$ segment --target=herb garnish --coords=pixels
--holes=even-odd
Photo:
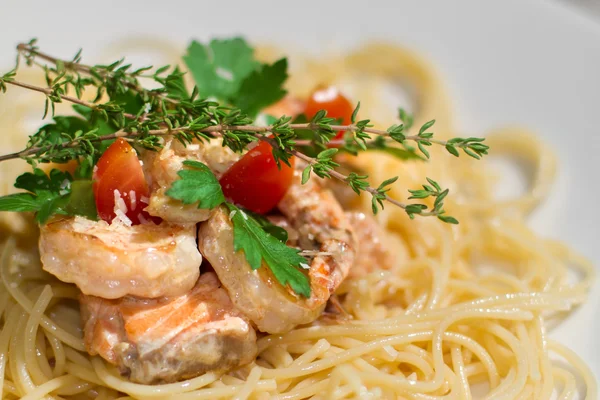
[[[235,251],[243,250],[247,261],[253,270],[257,270],[261,265],[263,260],[268,265],[276,279],[283,285],[289,284],[295,292],[305,297],[310,297],[310,284],[307,276],[296,267],[306,264],[306,259],[299,254],[298,250],[292,248],[285,245],[274,236],[269,234],[250,216],[245,212],[232,204],[225,203],[231,212],[231,218],[234,228],[234,247]]]
[[[156,69],[149,67],[134,69],[122,59],[111,64],[87,66],[81,63],[81,50],[70,60],[61,60],[41,52],[34,41],[18,45],[17,67],[0,77],[0,91],[5,92],[10,84],[41,93],[45,96],[44,118],[49,113],[55,120],[31,135],[26,149],[0,157],[0,161],[22,157],[35,168],[39,163],[78,161],[79,165],[73,177],[54,168],[48,175],[38,169],[19,177],[15,186],[28,192],[0,197],[0,211],[33,211],[41,224],[54,214],[82,215],[95,219],[97,215],[90,193],[92,168],[106,148],[118,137],[126,138],[132,145],[152,150],[161,149],[163,136],[171,136],[186,145],[195,140],[205,141],[221,137],[224,145],[237,152],[244,152],[250,143],[261,140],[271,143],[276,164],[287,163],[293,155],[307,164],[303,174],[304,183],[313,174],[323,178],[334,178],[347,184],[358,194],[365,192],[371,194],[373,212],[377,213],[387,202],[404,209],[408,216],[434,216],[446,223],[459,223],[445,213],[443,202],[449,192],[432,179],[420,190],[411,190],[411,199],[434,198],[433,208],[421,203],[401,203],[387,194],[398,177],[393,177],[376,186],[371,186],[366,175],[339,173],[335,156],[339,150],[355,154],[368,150],[385,151],[402,159],[429,158],[428,146],[443,145],[450,154],[458,157],[461,151],[478,160],[489,150],[481,138],[456,138],[445,141],[436,139],[431,131],[436,121],[425,122],[415,134],[411,134],[412,116],[399,109],[400,122],[384,130],[374,128],[369,119],[358,120],[359,102],[348,125],[341,125],[322,109],[309,121],[292,121],[288,116],[272,117],[268,126],[257,126],[252,118],[264,108],[282,98],[286,92],[283,85],[287,77],[287,59],[282,59],[272,64],[263,64],[254,59],[253,50],[242,38],[211,41],[207,46],[193,41],[183,59],[197,84],[189,93],[183,81],[184,72],[177,67],[164,66]],[[252,268],[258,268],[263,259],[282,284],[289,284],[298,293],[308,295],[305,275],[297,269],[303,259],[296,251],[285,246],[281,230],[259,220],[229,204],[232,213],[236,250],[243,250]],[[224,201],[218,182],[205,165],[188,160],[178,179],[168,191],[168,195],[187,204],[198,203],[199,207],[213,208]],[[42,87],[15,80],[16,72],[23,60],[28,66],[37,65],[44,69],[47,86]],[[73,103],[78,116],[55,116],[55,104],[64,101]],[[140,79],[150,79],[159,85],[150,91],[141,84]],[[91,102],[81,99],[85,90],[94,92],[95,96]],[[332,142],[338,131],[345,131],[344,140]],[[39,177],[39,184],[25,184],[32,176]],[[331,143],[339,147],[328,148]]]
[[[262,109],[278,101],[286,94],[283,85],[287,78],[287,62],[286,58],[276,61],[273,65],[259,63],[253,56],[254,51],[241,37],[223,40],[213,39],[207,47],[194,40],[189,46],[186,54],[183,58],[194,79],[199,92],[204,98],[213,97],[227,104],[240,108],[246,115],[255,116]]]
[[[64,215],[81,215],[91,219],[97,219],[96,209],[92,199],[92,207],[85,199],[91,192],[91,181],[81,180],[73,187],[71,174],[54,169],[48,175],[40,169],[35,168],[33,173],[24,173],[17,178],[14,187],[28,191],[0,197],[0,210],[4,211],[27,212],[35,212],[37,221],[42,224],[46,222],[50,216],[57,214]]]
[[[165,194],[175,199],[180,200],[185,204],[189,204],[198,203],[198,208],[212,209],[224,202],[225,198],[220,185],[217,179],[209,168],[204,164],[200,162],[192,160],[187,160],[182,163],[191,169],[184,169],[179,171],[178,174],[181,179],[175,181]]]

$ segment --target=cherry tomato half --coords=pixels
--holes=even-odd
[[[143,174],[143,170],[136,153],[132,146],[122,138],[118,138],[104,153],[100,158],[96,166],[93,177],[94,182],[93,188],[98,214],[105,221],[110,223],[115,217],[115,200],[119,195],[124,202],[127,210],[125,213],[134,225],[140,223],[140,213],[145,218],[149,217],[142,211],[148,204],[141,200],[148,197],[149,189]]]
[[[347,125],[351,123],[351,117],[354,109],[350,101],[333,86],[327,87],[318,87],[310,96],[307,102],[305,112],[307,118],[311,119],[319,110],[323,109],[327,111],[327,117],[341,119],[343,125]],[[342,139],[344,135],[344,130],[337,133],[334,139]]]
[[[238,161],[221,177],[220,182],[225,196],[235,203],[254,212],[264,214],[273,209],[283,197],[291,184],[294,170],[295,160],[292,156],[290,160],[291,167],[281,163],[281,170],[277,165],[272,154],[272,148],[269,143],[262,141]]]

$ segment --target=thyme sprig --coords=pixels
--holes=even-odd
[[[81,63],[81,50],[70,60],[61,60],[41,52],[33,40],[17,47],[20,56],[24,58],[27,65],[40,65],[45,71],[47,87],[41,87],[18,81],[14,78],[20,63],[10,72],[0,77],[0,90],[6,91],[9,84],[44,94],[46,98],[44,117],[48,114],[55,115],[55,103],[71,102],[90,128],[65,131],[55,128],[44,128],[32,135],[26,148],[18,152],[0,156],[0,161],[22,157],[33,165],[42,162],[65,162],[76,159],[97,157],[103,141],[122,137],[142,147],[155,150],[161,147],[160,136],[172,136],[184,144],[221,137],[224,145],[237,152],[245,151],[249,144],[258,140],[272,144],[275,161],[289,164],[290,157],[294,156],[307,162],[303,174],[303,182],[309,179],[312,172],[322,178],[334,178],[346,183],[358,194],[365,191],[371,195],[373,212],[377,213],[388,202],[404,209],[409,216],[436,216],[444,222],[457,223],[455,219],[445,214],[442,204],[449,190],[442,190],[435,181],[428,179],[430,185],[424,185],[423,191],[411,191],[411,199],[422,199],[432,196],[436,198],[432,210],[423,204],[406,204],[391,198],[387,193],[397,177],[390,178],[374,188],[368,182],[368,176],[351,173],[346,176],[335,169],[340,166],[334,159],[339,149],[326,147],[333,144],[353,153],[366,150],[373,142],[385,147],[388,142],[396,142],[409,149],[407,142],[414,142],[425,158],[431,157],[426,147],[434,145],[443,145],[450,154],[458,156],[461,149],[468,156],[478,159],[489,151],[482,138],[455,138],[446,141],[435,139],[430,131],[436,121],[430,121],[421,126],[417,134],[406,134],[412,124],[412,117],[402,109],[398,113],[403,123],[390,126],[387,130],[375,129],[368,119],[357,120],[360,102],[354,110],[351,124],[341,126],[322,109],[307,123],[292,123],[290,117],[282,116],[267,126],[259,126],[239,108],[200,98],[196,86],[190,95],[183,82],[183,72],[176,67],[165,66],[155,69],[148,67],[134,69],[122,59],[110,64],[89,66]],[[298,132],[307,130],[315,133],[311,143],[319,145],[323,149],[312,158],[297,148],[308,143],[299,138]],[[159,85],[158,89],[146,90],[140,82],[141,78],[151,79]],[[95,90],[95,98],[90,102],[82,100],[83,93],[88,89]],[[346,131],[345,138],[342,142],[334,139],[339,131]],[[52,64],[39,64],[38,59]],[[101,101],[106,94],[110,100]]]

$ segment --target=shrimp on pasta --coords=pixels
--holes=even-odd
[[[311,322],[321,314],[330,297],[348,274],[353,265],[355,255],[356,241],[354,232],[341,207],[331,192],[315,181],[310,181],[302,186],[300,174],[297,170],[290,188],[278,205],[280,212],[297,234],[297,244],[303,249],[317,253],[311,260],[308,272],[312,293],[308,299],[301,298],[286,288],[276,284],[268,269],[262,268],[253,271],[243,256],[233,250],[233,230],[226,211],[222,208],[215,210],[207,222],[200,224],[198,242],[200,250],[215,270],[224,286],[232,296],[232,300],[261,331],[272,333],[286,332],[297,325]]]
[[[128,295],[152,298],[165,296],[182,295],[193,287],[199,275],[199,268],[203,258],[196,248],[196,229],[194,224],[177,225],[164,222],[159,225],[151,223],[127,226],[117,222],[109,224],[104,221],[92,221],[81,217],[56,219],[41,226],[39,244],[43,268],[64,282],[74,283],[84,294],[114,299]]]

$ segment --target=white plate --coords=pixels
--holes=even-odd
[[[320,49],[324,43],[341,47],[376,38],[394,41],[419,50],[437,64],[450,86],[451,93],[456,100],[457,119],[465,132],[477,134],[502,125],[517,123],[534,128],[560,155],[560,173],[555,194],[532,218],[531,224],[544,235],[565,240],[600,266],[600,214],[598,207],[600,196],[600,128],[600,25],[557,2],[508,0],[492,2],[473,0],[434,2],[397,1],[297,1],[292,4],[278,0],[212,1],[179,1],[153,2],[146,0],[103,0],[99,2],[65,1],[38,2],[9,0],[3,2],[2,23],[0,38],[0,66],[9,67],[14,58],[14,46],[19,42],[38,36],[45,51],[67,57],[83,46],[87,60],[100,61],[100,50],[119,38],[138,35],[164,38],[184,46],[190,38],[206,39],[215,35],[244,34],[253,40],[298,46],[305,49]],[[552,335],[582,356],[600,377],[600,319],[596,318],[600,307],[600,288],[596,284],[588,303],[573,313]]]

